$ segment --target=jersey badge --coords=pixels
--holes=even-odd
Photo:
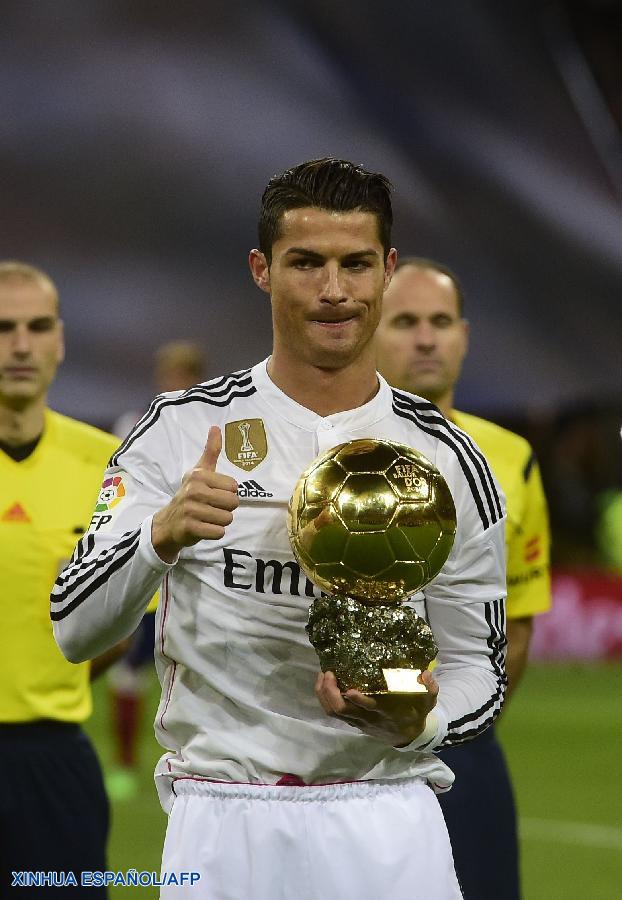
[[[0,520],[4,522],[23,523],[27,523],[31,522],[31,518],[23,507],[19,502],[16,502],[4,512]]]
[[[122,500],[126,493],[125,487],[121,476],[114,476],[104,479],[95,509],[96,513],[111,511]]]
[[[228,459],[236,466],[246,471],[250,471],[260,464],[266,457],[268,452],[267,439],[263,419],[248,419],[225,423],[225,452]]]

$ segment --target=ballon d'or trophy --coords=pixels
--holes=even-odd
[[[324,671],[333,671],[342,690],[353,688],[370,695],[426,692],[425,686],[417,678],[436,656],[438,649],[429,625],[402,601],[424,587],[439,573],[451,550],[456,532],[456,513],[452,495],[442,474],[424,455],[410,447],[385,440],[361,439],[341,444],[320,455],[297,481],[288,509],[288,534],[293,551],[303,571],[324,593],[310,608],[307,631]]]

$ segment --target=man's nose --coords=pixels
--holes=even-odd
[[[18,325],[13,333],[12,348],[14,353],[20,356],[24,356],[29,354],[31,350],[31,340],[30,333],[27,327]]]
[[[321,299],[325,302],[336,304],[343,302],[348,298],[343,283],[343,274],[338,265],[327,264],[325,271],[325,279],[321,295]]]
[[[436,337],[435,329],[430,325],[426,323],[419,323],[414,331],[414,341],[416,346],[427,349],[435,347]]]

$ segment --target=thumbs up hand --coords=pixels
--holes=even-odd
[[[207,441],[202,454],[195,467],[184,476],[181,486],[168,504],[153,516],[151,537],[154,549],[163,561],[172,563],[184,547],[191,546],[202,540],[217,540],[223,537],[226,527],[233,521],[233,512],[239,504],[237,493],[238,486],[234,479],[216,472],[218,460],[222,447],[222,435],[219,427],[213,425],[209,430]]]
[[[222,449],[222,435],[219,426],[212,426],[209,430],[205,447],[195,469],[204,469],[208,471],[215,472],[219,456]]]

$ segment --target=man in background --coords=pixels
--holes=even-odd
[[[419,258],[408,258],[399,262],[391,284],[384,295],[382,320],[376,333],[378,369],[392,386],[423,397],[437,405],[445,416],[473,438],[484,453],[507,498],[507,655],[508,695],[516,689],[527,662],[533,615],[550,607],[549,538],[547,508],[538,467],[531,447],[523,438],[491,422],[453,409],[453,397],[468,345],[468,323],[463,317],[463,294],[456,276],[442,264]],[[457,776],[452,790],[439,796],[451,838],[456,868],[466,900],[518,900],[520,895],[515,806],[509,773],[493,727],[471,741],[438,754],[453,770]]]
[[[196,343],[189,340],[173,340],[160,345],[155,353],[155,362],[153,379],[157,394],[169,391],[184,390],[204,380],[206,367],[204,350]],[[115,422],[112,429],[115,435],[122,439],[126,437],[146,410],[129,410],[122,414]]]
[[[139,790],[139,742],[143,718],[144,698],[151,676],[155,675],[154,660],[155,614],[158,598],[156,594],[132,639],[130,649],[109,672],[110,696],[110,712],[116,765],[106,774],[106,788],[112,800],[124,801],[133,798]],[[187,390],[205,378],[205,353],[199,345],[189,340],[174,340],[162,344],[155,352],[154,382],[158,394],[172,391]],[[115,422],[112,430],[121,439],[125,438],[143,414],[136,411],[128,411]]]
[[[57,879],[74,874],[79,894],[105,893],[104,889],[80,887],[80,872],[106,869],[105,849],[108,829],[108,806],[97,758],[80,725],[91,713],[90,676],[121,651],[114,647],[105,658],[72,666],[63,656],[54,641],[48,603],[49,589],[89,524],[107,461],[118,445],[117,439],[88,425],[61,415],[47,408],[47,393],[65,353],[57,290],[47,274],[21,262],[0,261],[0,572],[3,638],[0,659],[0,750],[4,775],[0,801],[0,896],[7,896],[16,873],[60,873]],[[53,882],[21,890],[21,896],[37,895],[56,896],[65,889]]]

